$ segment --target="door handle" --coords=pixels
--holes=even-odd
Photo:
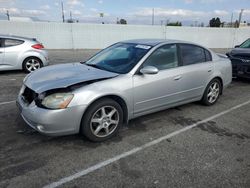
[[[183,77],[181,76],[178,76],[174,77],[174,80],[179,80]]]
[[[0,55],[2,53],[4,53],[0,51]]]
[[[212,72],[212,70],[208,70],[208,72]]]

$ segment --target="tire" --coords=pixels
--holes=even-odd
[[[106,140],[116,135],[118,132],[123,122],[123,111],[120,105],[115,101],[111,99],[107,98],[96,101],[87,109],[82,119],[80,133],[82,134],[90,140],[96,142],[101,142]]]
[[[28,73],[29,73],[41,68],[43,65],[40,59],[35,57],[29,57],[25,59],[23,63],[23,70]]]
[[[203,97],[201,101],[204,105],[210,106],[216,103],[219,98],[220,95],[222,90],[222,84],[220,80],[216,78],[209,82],[209,84],[207,86],[203,95]]]

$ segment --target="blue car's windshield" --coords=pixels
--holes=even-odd
[[[126,43],[117,43],[108,48],[105,49],[93,57],[89,59],[86,63],[87,65],[112,72],[123,74],[128,73],[140,60],[151,48],[151,46],[138,44]]]

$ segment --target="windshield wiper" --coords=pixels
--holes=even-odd
[[[99,69],[103,70],[101,67],[95,64],[86,64],[85,62],[85,65]]]
[[[85,65],[96,68],[102,70],[110,72],[117,73],[117,72],[109,70],[103,67],[99,66],[95,64],[86,64],[85,62]]]

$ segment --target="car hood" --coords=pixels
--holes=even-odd
[[[24,82],[25,85],[36,92],[37,93],[39,93],[53,89],[64,88],[75,84],[82,83],[88,81],[102,79],[111,78],[117,76],[118,76],[118,74],[99,69],[92,67],[79,63],[70,63],[72,64],[67,64],[48,66],[34,72],[27,76],[27,77]]]
[[[232,48],[231,55],[235,55],[238,54],[236,55],[241,54],[248,54],[249,56],[250,52],[250,49],[246,48],[234,48],[233,50]]]

